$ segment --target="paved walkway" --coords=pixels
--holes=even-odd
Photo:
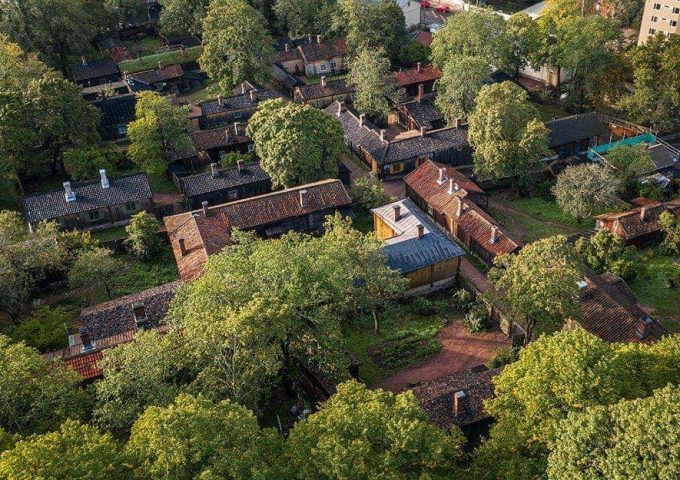
[[[485,363],[494,357],[499,349],[511,347],[511,342],[501,331],[493,331],[475,335],[468,333],[466,328],[461,321],[454,321],[443,329],[438,337],[443,349],[435,356],[411,367],[396,373],[385,380],[373,386],[373,388],[380,388],[395,392],[401,392],[418,383],[430,382],[451,374],[478,366]]]
[[[380,182],[387,193],[396,199],[399,200],[405,197],[405,185],[402,179],[387,179]],[[352,182],[359,178],[365,177],[370,175],[370,172],[360,167],[357,163],[358,159],[351,158],[346,155],[342,155],[342,163],[350,170],[350,178]]]

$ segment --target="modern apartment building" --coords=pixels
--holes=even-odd
[[[650,36],[655,35],[660,32],[667,36],[674,34],[680,34],[680,0],[646,0],[639,36],[638,44],[644,44]]]

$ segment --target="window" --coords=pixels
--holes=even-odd
[[[320,70],[322,71],[326,70],[326,64],[321,64],[320,66]]]
[[[125,205],[125,209],[130,213],[135,212],[137,211],[137,207],[135,202],[127,202]]]
[[[127,135],[127,125],[118,125],[117,128],[118,137],[121,138],[125,138]]]
[[[649,32],[650,35],[654,35],[656,33],[656,29],[652,28],[651,29],[650,27]]]
[[[100,213],[97,209],[96,211],[92,211],[88,212],[88,216],[90,221],[95,221],[100,219]]]
[[[654,10],[660,10],[661,8],[661,4],[657,3],[655,3],[653,7]]]
[[[672,9],[672,13],[675,14],[680,14],[680,9],[679,7],[675,7]]]
[[[390,172],[391,174],[395,174],[400,173],[404,171],[404,164],[402,163],[397,163],[399,164],[394,164],[390,166]]]
[[[658,22],[658,17],[654,16],[651,17],[651,22],[654,23]]]
[[[670,22],[669,22],[672,27],[676,27],[678,23],[677,20],[670,20]]]

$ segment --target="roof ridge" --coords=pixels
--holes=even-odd
[[[70,182],[72,188],[87,186],[96,184],[101,182],[101,179],[93,179],[89,180],[75,182]],[[128,178],[136,176],[146,176],[148,181],[148,176],[146,172],[136,172],[113,177],[109,177],[109,182],[120,179]],[[32,193],[24,196],[24,198],[31,198],[45,195],[53,193],[58,193],[63,191],[63,188],[56,188],[48,191]]]

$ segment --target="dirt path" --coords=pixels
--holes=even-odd
[[[384,189],[391,196],[398,200],[405,197],[405,185],[403,179],[388,179],[381,182]],[[359,178],[369,176],[370,172],[358,165],[359,160],[348,157],[350,156],[342,155],[342,163],[350,170],[350,178],[352,182]]]
[[[510,341],[501,331],[494,331],[476,335],[469,334],[461,321],[455,321],[448,325],[439,333],[438,338],[443,348],[437,355],[411,367],[396,373],[373,387],[398,392],[404,391],[418,382],[422,383],[432,381],[454,373],[474,367],[487,362],[494,357],[498,349],[512,346]]]

